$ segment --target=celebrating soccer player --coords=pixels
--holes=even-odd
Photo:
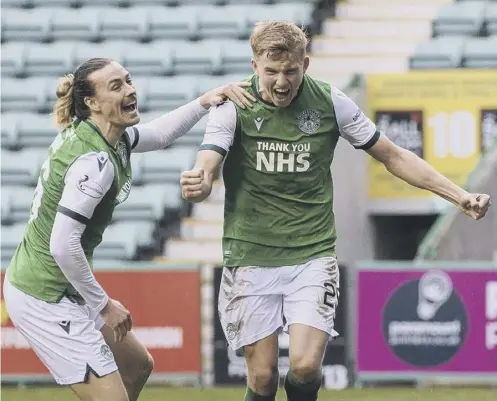
[[[339,274],[335,252],[336,235],[333,208],[333,188],[330,167],[337,142],[341,136],[357,149],[363,149],[380,162],[393,174],[414,186],[429,190],[452,202],[474,219],[483,218],[489,206],[489,195],[468,193],[451,182],[414,154],[395,145],[368,119],[355,103],[335,87],[306,75],[310,57],[306,56],[307,39],[305,33],[295,24],[279,21],[257,23],[250,40],[255,74],[247,80],[251,85],[249,90],[258,100],[251,109],[243,109],[230,101],[211,109],[203,143],[199,150],[195,167],[181,176],[183,198],[199,203],[210,195],[213,180],[224,158],[225,212],[223,243],[224,266],[219,299],[219,315],[228,342],[233,349],[243,351],[248,365],[248,386],[245,401],[274,401],[278,385],[278,334],[282,329],[290,331],[290,369],[285,380],[285,389],[289,401],[315,401],[321,384],[321,365],[329,337],[336,335],[333,326],[339,294]]]
[[[58,123],[64,128],[49,148],[48,157],[42,167],[32,205],[30,219],[23,238],[8,268],[4,288],[4,295],[8,312],[15,327],[26,339],[59,384],[69,385],[82,400],[136,401],[152,370],[153,359],[131,330],[131,313],[119,302],[109,298],[92,273],[94,248],[101,242],[103,232],[111,221],[115,205],[127,199],[131,186],[130,152],[143,152],[162,149],[189,131],[211,107],[229,98],[241,108],[250,107],[254,98],[243,89],[248,83],[231,84],[206,93],[197,99],[148,123],[136,125],[140,120],[136,92],[128,72],[119,64],[110,60],[98,58],[89,60],[80,66],[74,74],[61,79],[54,111]]]

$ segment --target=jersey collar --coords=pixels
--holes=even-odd
[[[117,141],[115,146],[109,143],[105,137],[103,135],[99,129],[90,119],[80,121],[85,123],[99,135],[105,142],[110,148],[115,149],[117,146],[119,142],[120,141]]]

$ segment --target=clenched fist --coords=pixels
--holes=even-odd
[[[194,169],[189,171],[184,171],[181,175],[180,182],[182,193],[182,197],[186,200],[194,202],[199,202],[205,199],[209,194],[209,189],[205,182],[204,177],[204,169]]]
[[[471,217],[476,220],[483,218],[487,212],[491,204],[490,196],[486,194],[466,194],[460,201],[459,206],[462,211],[467,215]]]

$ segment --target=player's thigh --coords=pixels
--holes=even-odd
[[[220,320],[229,345],[236,351],[247,345],[253,344],[267,337],[280,330],[283,326],[282,307],[282,295],[277,288],[268,287],[268,283],[272,283],[276,273],[274,269],[254,268],[224,268],[220,287],[218,308]]]
[[[332,336],[337,334],[334,330],[334,322],[339,294],[339,272],[336,258],[330,257],[326,257],[313,260],[305,264],[298,266],[295,271],[295,276],[289,285],[285,294],[283,302],[283,312],[288,326],[298,323],[307,326],[320,330]]]
[[[88,307],[75,304],[64,297],[59,303],[49,303],[39,300],[24,293],[6,281],[4,288],[4,295],[9,315],[16,328],[26,339],[34,351],[49,370],[58,383],[64,385],[70,385],[87,381],[91,372],[98,377],[103,377],[118,370],[113,356],[100,331],[96,330],[94,321],[89,318]]]
[[[81,401],[106,401],[110,400],[115,401],[128,401],[129,399],[120,375],[118,370],[103,377],[98,377],[91,373],[90,373],[86,382],[72,385],[71,388]]]
[[[110,347],[111,349],[123,380],[128,379],[134,380],[139,376],[148,376],[153,368],[153,359],[152,357],[146,348],[138,339],[133,331],[128,332],[122,342],[116,342],[114,336],[114,331],[108,326],[103,325],[100,330],[102,333],[106,342]]]

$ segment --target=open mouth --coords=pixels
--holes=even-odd
[[[122,110],[126,113],[131,114],[136,112],[137,110],[137,102],[135,101],[133,102],[128,104],[124,106],[122,106]]]
[[[274,93],[277,99],[282,100],[286,99],[290,93],[290,89],[281,89],[277,88],[279,89],[274,89]]]

